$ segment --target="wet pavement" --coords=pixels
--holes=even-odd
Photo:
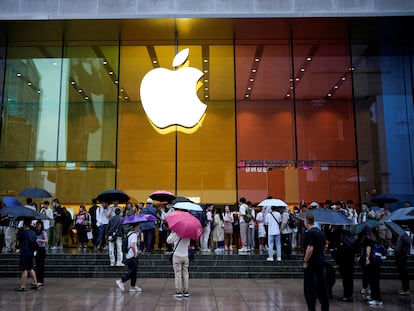
[[[127,285],[124,293],[116,286],[115,279],[103,278],[46,278],[44,287],[38,290],[31,290],[28,282],[28,290],[24,292],[17,292],[13,290],[20,285],[20,278],[0,278],[0,309],[9,311],[18,310],[152,310],[194,310],[198,311],[231,310],[306,310],[306,305],[303,295],[303,279],[190,279],[190,297],[177,299],[172,296],[174,289],[174,280],[170,278],[152,278],[138,279],[137,285],[142,288],[142,292],[129,292]],[[414,310],[413,297],[401,297],[397,294],[400,287],[400,280],[381,280],[381,289],[384,306],[376,308],[387,310]],[[330,310],[372,310],[362,298],[359,292],[361,280],[355,280],[354,302],[338,302],[337,298],[341,297],[342,289],[341,280],[337,280],[333,290],[334,297],[331,301]],[[409,285],[414,289],[414,281]],[[318,303],[317,310],[321,309]]]

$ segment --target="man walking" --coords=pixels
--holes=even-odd
[[[318,298],[321,304],[321,311],[329,311],[329,298],[328,289],[326,281],[326,272],[324,250],[326,241],[323,233],[319,228],[315,227],[313,214],[308,212],[305,217],[305,226],[307,230],[304,236],[304,245],[305,253],[303,262],[304,274],[304,293],[308,308],[308,311],[316,311],[316,299]]]

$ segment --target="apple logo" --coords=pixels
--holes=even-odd
[[[157,68],[153,69],[146,74],[142,80],[140,88],[141,102],[147,116],[151,123],[158,129],[165,129],[175,125],[190,129],[195,127],[205,115],[206,105],[200,101],[197,95],[197,91],[200,86],[199,80],[203,76],[203,72],[196,68],[184,66],[187,61],[190,49],[186,48],[178,53],[174,58],[172,65],[176,70],[171,70],[164,68]]]

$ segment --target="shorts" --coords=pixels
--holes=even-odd
[[[33,262],[34,256],[32,255],[21,255],[20,258],[20,271],[27,271],[33,269]]]

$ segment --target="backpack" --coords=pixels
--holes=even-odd
[[[122,252],[125,254],[127,254],[130,248],[131,248],[128,242],[129,238],[134,232],[128,232],[128,233],[123,235],[122,240]]]
[[[287,223],[288,227],[290,227],[292,229],[296,229],[298,225],[297,224],[297,220],[293,214],[291,213],[289,213],[289,215]]]
[[[247,214],[243,215],[244,220],[246,223],[250,223],[250,222],[253,218],[251,211],[251,209],[249,208],[246,209],[246,213]]]
[[[372,249],[370,257],[370,261],[374,263],[382,263],[386,258],[387,252],[384,246],[380,243],[375,243]]]

